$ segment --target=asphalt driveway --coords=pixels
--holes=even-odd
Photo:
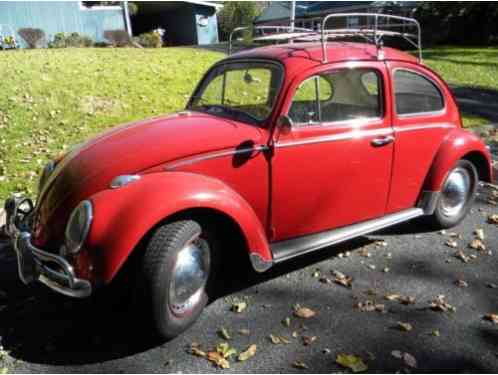
[[[0,259],[0,334],[4,351],[0,353],[0,367],[18,373],[61,372],[91,373],[102,372],[183,372],[224,372],[205,359],[189,353],[192,343],[198,343],[201,350],[209,351],[225,340],[239,352],[252,344],[258,345],[255,356],[244,362],[230,361],[230,372],[309,372],[330,373],[344,370],[334,362],[338,354],[353,354],[361,357],[371,372],[390,372],[412,370],[413,361],[406,362],[399,354],[408,353],[415,359],[418,371],[498,372],[498,325],[484,319],[485,314],[498,313],[498,226],[487,222],[489,215],[498,213],[498,207],[487,202],[496,193],[490,188],[483,188],[471,215],[458,227],[444,234],[429,231],[419,220],[316,253],[278,266],[268,274],[258,275],[234,266],[223,275],[226,280],[218,298],[210,304],[198,322],[185,334],[168,343],[160,343],[151,338],[139,310],[105,299],[77,301],[58,296],[41,287],[25,287],[17,280],[15,259],[11,250],[3,244]],[[483,229],[485,250],[478,251],[468,247],[479,227]],[[353,278],[351,289],[333,282],[333,269]],[[317,314],[307,320],[292,315],[296,304],[313,310]],[[439,304],[436,308],[449,308],[446,312],[432,310],[430,304],[438,295],[444,295],[448,306]],[[245,300],[247,307],[241,314],[231,311],[232,303]],[[221,338],[218,330],[224,327],[232,339]],[[283,337],[280,344],[271,343],[270,334]],[[402,298],[414,298],[413,304],[400,304]],[[456,249],[445,244],[453,238],[456,242]],[[296,361],[306,365],[308,369],[295,368]],[[290,327],[281,322],[290,317]],[[411,327],[397,323],[410,323]],[[386,295],[395,300],[385,300]]]

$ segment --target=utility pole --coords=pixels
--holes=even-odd
[[[125,22],[126,30],[131,39],[132,36],[132,33],[131,22],[129,13],[128,2],[129,1],[125,0],[123,2],[123,7],[125,19]]]
[[[291,1],[290,18],[290,24],[291,32],[294,32],[295,22],[295,15],[296,1],[294,0]]]

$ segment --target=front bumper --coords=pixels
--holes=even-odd
[[[6,220],[5,231],[12,242],[13,247],[17,255],[19,276],[23,283],[28,284],[38,281],[44,284],[53,290],[67,296],[79,298],[88,297],[92,292],[92,288],[90,282],[76,277],[73,267],[64,257],[44,251],[34,246],[31,242],[31,235],[25,223],[32,211],[33,207],[32,201],[27,198],[9,198],[5,203]]]

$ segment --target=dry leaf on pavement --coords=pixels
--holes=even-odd
[[[226,328],[222,327],[218,332],[219,336],[224,339],[226,340],[230,340],[231,338],[231,337]]]
[[[397,325],[398,328],[403,331],[408,332],[412,330],[413,328],[413,327],[410,323],[398,322]]]
[[[360,311],[365,312],[371,312],[376,311],[381,312],[385,312],[385,305],[383,304],[377,304],[370,300],[368,300],[364,302],[359,302],[356,306]]]
[[[238,361],[245,361],[255,355],[257,350],[257,346],[254,344],[252,344],[244,351],[240,353],[238,357]]]
[[[234,302],[231,307],[231,311],[238,313],[240,313],[244,311],[247,307],[247,303],[243,301],[239,302]]]
[[[446,241],[445,245],[451,248],[457,248],[458,246],[458,242],[455,240],[451,239],[447,241]]]
[[[468,287],[468,283],[466,281],[459,279],[460,280],[456,280],[455,283],[458,287],[464,288]]]
[[[498,324],[498,314],[488,314],[484,316],[484,319],[492,322],[496,324]]]
[[[485,245],[481,240],[476,238],[477,239],[472,240],[470,244],[469,243],[469,247],[475,250],[480,251],[484,251],[486,250],[486,246]]]
[[[352,285],[353,278],[342,273],[334,270],[332,273],[334,277],[334,282],[345,287],[350,288]]]
[[[339,354],[336,358],[336,363],[346,368],[347,368],[351,369],[354,373],[361,372],[368,370],[368,366],[364,363],[361,357],[353,355],[347,354]]]
[[[475,236],[476,234],[477,239],[482,240],[486,239],[485,238],[484,231],[482,228],[476,228],[474,232]]]
[[[317,337],[315,336],[303,336],[302,338],[304,347],[309,345],[315,341],[316,341]]]
[[[306,307],[296,306],[294,310],[294,314],[295,316],[300,318],[307,319],[314,317],[316,314],[316,312]]]
[[[461,251],[456,252],[454,256],[464,262],[464,263],[468,263],[469,262],[471,258],[464,253],[464,252],[460,250]]]
[[[493,214],[488,216],[488,223],[498,225],[498,214]]]
[[[219,367],[224,369],[228,369],[230,368],[230,364],[228,360],[221,354],[216,351],[212,351],[214,352],[208,352],[207,357],[208,360],[213,363]]]
[[[295,361],[292,365],[294,367],[300,369],[308,369],[308,366],[303,362],[299,361]]]
[[[452,306],[448,303],[445,301],[445,297],[444,295],[440,295],[430,302],[430,308],[435,311],[446,312],[455,312],[456,308]]]

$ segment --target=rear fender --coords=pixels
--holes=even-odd
[[[152,228],[175,213],[194,208],[206,208],[218,211],[232,218],[239,226],[245,238],[254,265],[254,257],[265,263],[271,264],[272,257],[263,226],[251,206],[237,193],[219,180],[197,174],[181,172],[165,172],[143,175],[141,179],[118,189],[112,189],[101,191],[90,198],[94,211],[94,217],[87,241],[87,247],[92,250],[94,260],[99,281],[109,283],[113,278],[136,246]]]
[[[473,133],[459,128],[457,128],[448,133],[435,156],[424,185],[424,191],[431,191],[433,192],[440,191],[448,173],[459,160],[465,158],[473,161],[479,173],[480,178],[487,182],[491,182],[493,178],[492,163],[489,151],[483,141]]]

